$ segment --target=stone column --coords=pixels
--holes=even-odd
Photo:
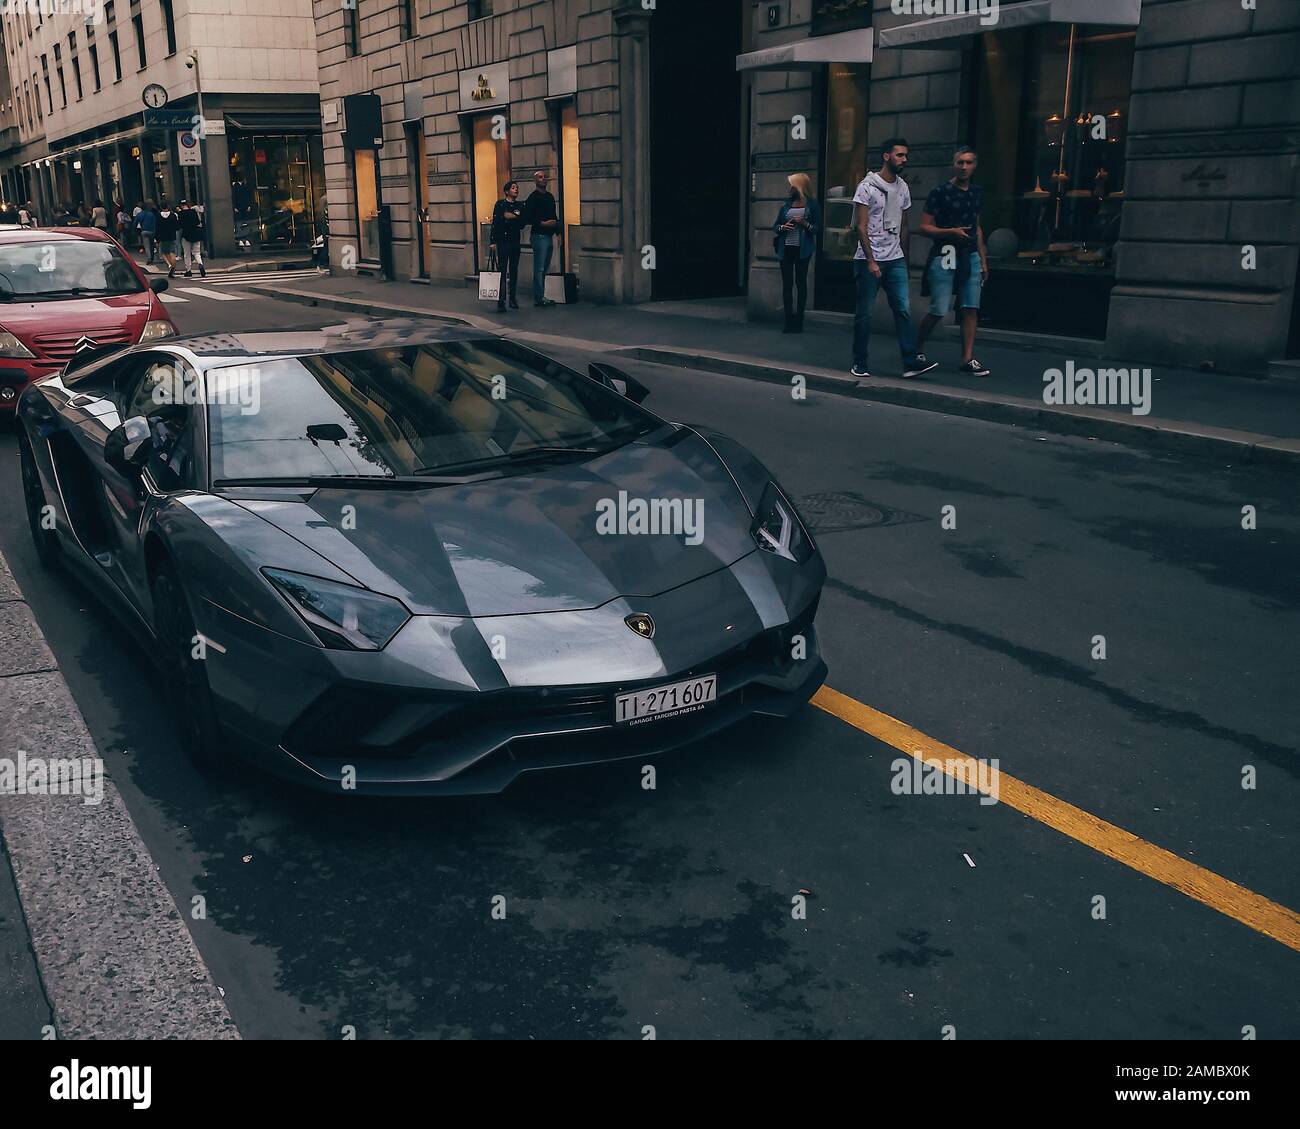
[[[629,303],[648,301],[651,296],[652,275],[642,267],[643,248],[650,243],[650,186],[649,35],[651,13],[641,6],[640,0],[624,0],[614,13],[616,38],[618,43],[621,207],[621,293],[613,298]]]
[[[1258,10],[1178,1],[1144,7],[1137,38],[1129,129],[1124,210],[1107,334],[1107,353],[1136,362],[1151,359],[1194,365],[1207,362],[1229,370],[1258,370],[1286,355],[1300,253],[1300,86],[1296,61],[1300,54],[1300,3],[1259,5]]]

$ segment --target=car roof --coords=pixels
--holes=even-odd
[[[213,364],[238,358],[312,355],[460,341],[491,339],[497,335],[465,325],[438,324],[423,318],[366,320],[354,319],[330,326],[181,336],[150,343],[152,347],[183,349],[198,361]]]

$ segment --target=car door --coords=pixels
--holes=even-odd
[[[138,475],[124,475],[100,459],[109,534],[106,550],[94,556],[127,598],[141,611],[149,607],[148,584],[141,536],[153,511],[165,506],[173,495],[195,485],[199,406],[195,373],[181,358],[162,352],[139,354],[131,359],[119,385],[120,420],[141,416],[149,421],[152,440],[147,462]]]

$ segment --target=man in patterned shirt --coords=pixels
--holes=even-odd
[[[918,232],[934,240],[925,272],[932,305],[918,332],[918,349],[923,349],[926,338],[952,309],[955,301],[961,326],[962,358],[958,372],[985,378],[991,372],[973,357],[982,285],[988,278],[987,253],[980,218],[983,200],[983,190],[972,180],[978,161],[976,151],[965,146],[954,154],[954,177],[930,191]]]

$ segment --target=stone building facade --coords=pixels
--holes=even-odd
[[[789,170],[826,174],[842,148],[837,114],[865,115],[866,166],[877,167],[879,142],[896,135],[910,141],[914,228],[927,192],[948,176],[954,147],[977,145],[986,200],[985,234],[1000,233],[982,321],[1015,332],[1091,338],[1111,354],[1258,371],[1271,361],[1300,355],[1300,3],[1199,0],[1003,0],[995,24],[972,15],[919,16],[892,0],[859,0],[856,23],[872,34],[871,62],[843,63],[862,56],[842,29],[816,26],[826,11],[853,14],[842,0],[775,0],[754,5],[753,126],[750,137],[755,189],[755,223],[748,292],[751,316],[768,316],[779,304],[779,276],[761,225],[778,207]],[[816,307],[847,310],[847,275],[824,240],[814,282]],[[846,41],[840,60],[812,66],[762,58],[775,47],[814,43],[832,34]],[[832,228],[851,175],[818,184]],[[805,139],[792,137],[791,116],[810,116]],[[929,241],[913,239],[912,263],[923,262]]]
[[[464,284],[486,266],[485,223],[507,177],[519,180],[526,199],[535,170],[548,170],[563,218],[553,273],[578,274],[584,300],[628,302],[742,289],[745,269],[741,105],[734,60],[742,41],[742,6],[728,1],[718,8],[727,18],[702,20],[697,0],[516,0],[357,0],[355,10],[317,0],[316,12],[330,212],[331,258],[337,268],[347,259],[365,272]],[[378,96],[381,143],[357,133],[347,118],[369,112],[356,95]],[[711,100],[723,108],[721,126],[700,115]],[[385,235],[391,230],[392,262],[384,261]],[[522,271],[532,269],[526,248]]]
[[[484,224],[507,176],[531,191],[530,173],[544,167],[555,182],[564,235],[553,269],[578,275],[584,300],[619,302],[744,295],[751,318],[767,319],[780,308],[780,279],[770,231],[792,171],[812,175],[826,219],[812,281],[814,309],[845,312],[853,306],[851,196],[886,136],[903,135],[911,144],[915,227],[927,192],[947,178],[957,144],[977,146],[994,264],[981,322],[1006,334],[1081,339],[1110,353],[1253,370],[1297,352],[1296,274],[1300,263],[1300,2],[1224,0],[1005,0],[932,4],[901,0],[404,0],[315,0],[333,262],[373,273],[469,285],[487,264]],[[376,137],[359,136],[347,119],[368,113],[358,95],[377,105]],[[917,237],[911,255],[919,267],[929,242]]]
[[[6,6],[0,17],[8,79],[0,100],[11,109],[14,131],[0,129],[0,183],[9,200],[31,200],[46,222],[61,208],[101,198],[131,206],[144,200],[189,197],[206,205],[210,240],[220,255],[266,247],[309,247],[325,210],[314,23],[309,0],[107,0],[93,22],[70,7],[33,2]],[[153,86],[163,90],[158,106],[146,108],[142,95]],[[203,121],[203,142],[186,146],[184,135]],[[196,149],[201,163],[188,163]]]

